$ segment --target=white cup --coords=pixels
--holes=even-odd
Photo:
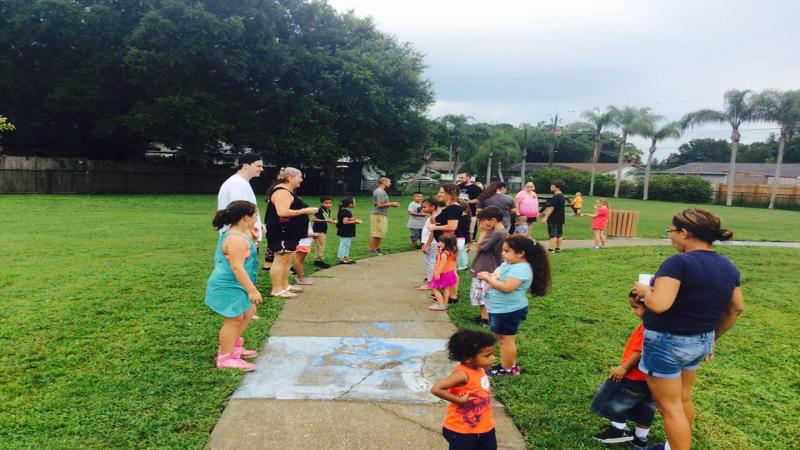
[[[654,275],[650,274],[639,274],[638,279],[638,283],[640,284],[647,285],[649,286]]]

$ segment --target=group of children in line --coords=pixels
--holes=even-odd
[[[430,393],[450,402],[443,424],[443,434],[452,449],[497,449],[489,378],[518,376],[522,372],[517,360],[516,336],[520,325],[528,316],[528,292],[535,296],[545,295],[551,284],[550,262],[545,247],[528,237],[527,221],[518,219],[515,234],[510,236],[503,224],[503,212],[495,206],[478,210],[477,221],[479,231],[471,270],[470,302],[480,310],[475,323],[491,329],[492,334],[474,330],[459,329],[448,341],[449,358],[459,362],[450,375],[433,386]],[[262,298],[254,284],[258,269],[257,252],[246,232],[258,216],[254,205],[240,200],[217,213],[212,224],[218,229],[229,226],[228,231],[220,235],[214,272],[209,279],[205,304],[224,317],[216,367],[253,370],[255,365],[243,359],[256,357],[255,351],[245,349],[241,336]],[[448,304],[458,302],[458,271],[467,269],[470,238],[470,206],[464,202],[458,203],[463,212],[455,232],[444,232],[435,240],[429,227],[445,209],[445,204],[435,198],[423,199],[422,193],[415,193],[408,208],[411,245],[423,251],[427,278],[416,289],[432,291],[433,303],[428,309],[446,312]],[[632,442],[636,448],[645,447],[655,408],[643,374],[636,368],[642,351],[643,327],[641,323],[631,334],[620,363],[612,369],[610,376],[597,392],[591,404],[592,411],[610,420],[609,425],[593,438],[604,443]],[[336,224],[340,243],[337,257],[341,264],[354,264],[349,258],[350,244],[361,221],[352,214],[357,202],[352,196],[341,200],[336,220],[331,218],[332,197],[325,196],[320,199],[320,207],[309,225],[308,236],[298,244],[295,264],[297,284],[311,284],[302,271],[306,255],[316,248],[314,265],[328,267],[324,260],[328,224]],[[608,202],[600,198],[595,204],[592,225],[596,248],[606,248],[604,228],[608,215]],[[644,306],[633,306],[634,313],[641,318]],[[500,362],[495,364],[495,345],[500,349]],[[627,420],[635,422],[635,431],[628,427]],[[229,235],[241,236],[241,239],[227,240]],[[231,272],[236,283],[227,282]]]

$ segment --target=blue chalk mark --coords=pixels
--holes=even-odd
[[[391,324],[382,322],[374,322],[373,325],[373,327],[378,329],[387,330],[387,331],[391,329]]]

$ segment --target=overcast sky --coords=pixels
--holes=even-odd
[[[551,120],[556,112],[565,124],[579,119],[580,111],[611,105],[646,106],[674,121],[687,112],[703,108],[721,109],[725,89],[800,89],[800,25],[800,1],[682,0],[564,0],[547,2],[536,0],[327,0],[339,11],[355,10],[358,16],[371,16],[381,31],[393,34],[425,54],[426,76],[432,83],[437,101],[429,113],[432,118],[451,113],[472,116],[476,121],[518,124]],[[684,141],[700,137],[729,138],[728,125],[712,125],[700,130],[690,130],[679,140],[662,142],[656,156],[662,159]],[[774,124],[748,124],[742,133],[744,142],[764,139]],[[639,139],[632,141],[643,151],[649,144]]]

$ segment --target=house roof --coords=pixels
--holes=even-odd
[[[591,172],[592,167],[592,163],[553,163],[553,168],[564,169],[568,169]],[[614,172],[617,167],[617,163],[599,163],[595,165],[599,173]],[[536,163],[526,162],[526,171],[534,171],[539,169],[548,167],[548,163]],[[519,172],[520,168],[520,164],[517,164],[506,170],[511,173]],[[633,167],[636,166],[631,163],[624,163],[622,168]]]
[[[663,171],[662,173],[689,174],[722,175],[727,175],[729,168],[729,163],[711,162],[693,162],[669,169]],[[736,173],[747,173],[768,176],[773,176],[775,172],[775,164],[759,163],[736,163]],[[800,164],[782,164],[781,171],[781,177],[796,178],[800,177]]]
[[[453,170],[453,161],[431,161],[428,165],[430,169],[439,172],[448,172]],[[459,162],[459,166],[458,166],[457,170],[463,166],[463,162]]]

